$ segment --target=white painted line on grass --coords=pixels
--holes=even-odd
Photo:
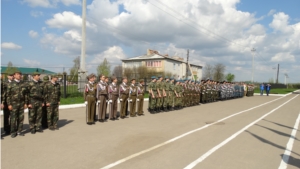
[[[292,150],[293,144],[295,139],[299,124],[300,120],[300,114],[299,114],[297,119],[296,121],[293,129],[289,140],[287,144],[286,149],[282,157],[282,159],[280,165],[278,169],[285,169],[287,168],[287,164]]]
[[[108,169],[118,165],[129,160],[146,153],[161,147],[173,142],[177,140],[193,133],[199,131],[208,127],[215,124],[230,118],[243,113],[257,108],[273,102],[281,99],[285,97],[281,97],[279,98],[278,98],[260,105],[244,110],[226,117],[215,122],[210,124],[207,124],[201,127],[183,134],[171,139],[167,141],[152,147],[144,150],[140,152],[136,153],[122,159],[108,165],[101,168],[102,169]]]
[[[237,132],[232,135],[228,138],[219,144],[208,151],[200,157],[194,161],[184,168],[185,169],[190,169],[194,168],[197,164],[201,162],[216,151],[223,146],[232,140],[247,129],[267,116],[271,114],[289,102],[297,97],[299,95],[296,95],[296,96],[290,99],[284,103],[267,113],[243,128]]]

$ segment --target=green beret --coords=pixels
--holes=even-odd
[[[161,78],[163,76],[159,75],[158,78]]]
[[[169,79],[169,77],[167,76],[165,76],[165,79]]]

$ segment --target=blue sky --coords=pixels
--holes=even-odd
[[[248,80],[251,72],[251,53],[246,50],[238,51],[227,44],[221,48],[214,48],[214,46],[222,45],[223,41],[214,40],[209,48],[214,50],[208,50],[207,44],[202,46],[203,42],[208,41],[198,31],[191,35],[191,28],[164,13],[145,1],[113,0],[115,1],[101,0],[87,0],[87,19],[90,24],[88,30],[87,41],[91,44],[87,50],[87,66],[90,72],[96,72],[96,66],[105,58],[109,57],[113,66],[120,64],[120,59],[144,54],[147,48],[154,48],[163,53],[169,52],[184,57],[187,44],[192,51],[191,58],[195,63],[203,65],[221,62],[227,66],[227,71],[236,74],[236,80]],[[271,0],[260,1],[256,0],[230,0],[227,4],[223,2],[212,4],[205,0],[199,0],[198,5],[187,0],[182,2],[181,6],[166,0],[162,0],[163,3],[185,15],[189,13],[188,18],[197,21],[206,18],[198,23],[217,34],[244,45],[249,48],[253,47],[257,48],[255,79],[259,81],[266,81],[273,77],[274,72],[271,68],[279,63],[285,72],[289,74],[291,82],[300,82],[300,77],[295,74],[300,70],[299,45],[296,40],[292,38],[299,34],[295,31],[287,33],[281,24],[270,26],[275,17],[284,20],[287,15],[289,25],[297,25],[300,21],[299,0],[291,0],[287,1]],[[80,27],[76,26],[81,16],[81,0],[55,0],[55,5],[53,0],[1,0],[1,65],[5,66],[10,60],[15,66],[41,67],[58,72],[62,72],[64,66],[66,70],[73,65],[72,61],[75,57],[80,55]],[[283,48],[277,47],[278,51],[273,49],[272,41],[282,41],[282,44],[289,41],[288,47]],[[159,6],[158,0],[149,1]],[[200,38],[188,40],[192,36]],[[216,57],[216,51],[221,55]],[[238,20],[239,17],[247,19]],[[234,24],[242,26],[233,27]],[[163,5],[164,10],[169,11]],[[38,2],[45,2],[44,5]],[[254,30],[249,33],[249,29]],[[265,72],[264,76],[260,72]],[[205,9],[209,12],[204,13]]]

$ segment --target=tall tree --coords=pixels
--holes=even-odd
[[[120,65],[116,66],[115,66],[113,70],[113,75],[116,77],[122,77],[122,66]]]
[[[101,73],[102,74],[106,76],[110,76],[110,72],[111,66],[109,62],[108,62],[106,58],[105,57],[102,63],[99,63],[101,64],[97,67],[97,71],[98,77]]]
[[[77,56],[73,61],[74,65],[73,66],[70,70],[70,78],[68,78],[69,80],[70,81],[74,83],[78,83],[78,72],[80,65],[80,56]]]
[[[215,81],[220,81],[224,80],[225,74],[224,74],[226,66],[225,68],[225,65],[224,65],[220,63],[219,63],[217,64],[213,67],[213,73],[214,71],[213,76]]]
[[[212,79],[214,74],[214,67],[212,65],[208,64],[206,64],[205,68],[204,66],[203,75],[203,79],[208,79],[206,78]]]
[[[225,79],[229,82],[230,82],[234,81],[235,77],[235,75],[230,73],[228,73],[225,77]]]
[[[12,65],[14,64],[10,61],[9,60],[7,67],[7,68],[4,73],[7,73],[5,74],[13,72],[17,70],[17,68]]]

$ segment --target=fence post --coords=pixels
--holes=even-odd
[[[68,97],[66,95],[66,84],[67,86],[66,81],[66,74],[64,71],[63,76],[63,94],[64,98]]]

